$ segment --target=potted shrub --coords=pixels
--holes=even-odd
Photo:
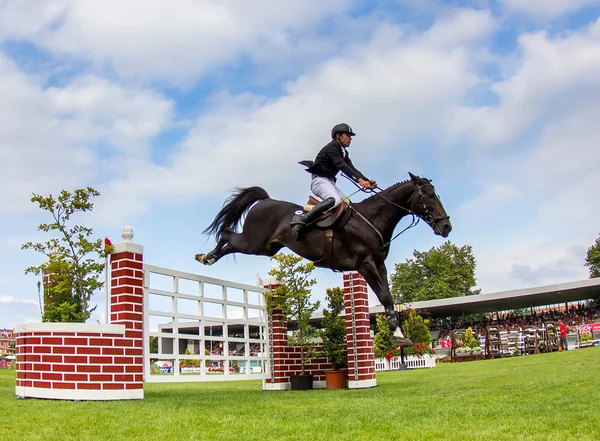
[[[333,369],[325,372],[327,389],[346,389],[348,357],[347,359],[346,326],[346,319],[339,316],[344,310],[344,295],[342,287],[335,288],[328,288],[326,297],[329,309],[324,309],[322,322],[323,330],[321,335],[323,343],[322,350],[322,354],[328,359]]]
[[[295,321],[296,329],[288,337],[288,345],[300,347],[301,363],[301,375],[291,375],[290,380],[292,390],[305,390],[313,388],[313,375],[306,372],[306,366],[316,355],[316,344],[315,340],[318,336],[318,331],[310,323],[311,315],[321,306],[319,301],[312,303],[310,299],[310,291],[309,287],[315,284],[317,280],[308,278],[315,265],[311,262],[301,264],[303,258],[292,254],[277,253],[273,258],[279,263],[279,267],[273,268],[269,271],[269,275],[275,278],[277,285],[275,289],[265,294],[267,310],[270,314],[275,309],[281,310],[284,317],[288,322]]]
[[[579,342],[579,346],[580,348],[593,346],[593,340],[591,334],[588,332],[583,332],[580,336]]]

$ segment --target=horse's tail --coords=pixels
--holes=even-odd
[[[218,241],[227,227],[235,230],[245,212],[256,202],[269,198],[268,194],[263,188],[256,186],[238,189],[225,201],[222,208],[213,221],[204,231],[203,233],[211,235],[215,235]]]

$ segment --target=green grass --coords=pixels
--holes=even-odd
[[[380,373],[377,378],[379,387],[367,390],[262,392],[260,381],[145,385],[145,400],[124,402],[70,402],[28,399],[19,401],[14,395],[14,371],[0,371],[0,414],[4,423],[0,436],[4,440],[353,440],[600,440],[600,347],[565,352],[494,360],[438,365],[435,369]]]

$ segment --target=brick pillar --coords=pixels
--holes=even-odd
[[[143,247],[130,241],[133,237],[133,231],[131,227],[124,227],[122,235],[124,242],[115,245],[114,250],[110,257],[111,268],[110,312],[110,323],[124,325],[126,330],[123,343],[129,346],[125,351],[124,361],[130,365],[127,370],[128,373],[134,373],[135,384],[131,385],[131,389],[143,389],[143,284],[144,280],[143,265]]]
[[[348,387],[352,389],[373,387],[377,385],[375,373],[375,363],[373,341],[370,334],[370,326],[367,283],[359,273],[355,272],[343,273],[343,279],[347,333],[348,367]]]
[[[268,367],[267,371],[268,375],[263,384],[263,390],[285,390],[290,389],[290,382],[287,362],[288,358],[287,322],[281,310],[277,309],[272,312],[274,313],[268,315]],[[272,280],[264,284],[265,289],[272,290],[280,286]]]

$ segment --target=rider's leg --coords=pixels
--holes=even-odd
[[[316,220],[326,211],[335,206],[335,200],[332,196],[322,201],[312,208],[312,210],[307,213],[301,215],[294,219],[293,222],[292,233],[296,241],[300,240],[301,233],[303,229],[307,224],[312,222]]]
[[[311,190],[315,195],[323,200],[332,197],[335,201],[335,205],[339,204],[344,196],[342,192],[337,187],[333,181],[323,177],[314,177],[311,182]]]
[[[320,197],[322,201],[312,208],[312,210],[294,219],[292,230],[292,233],[296,241],[298,241],[305,226],[309,223],[319,218],[323,213],[341,202],[343,196],[332,181],[328,179],[320,177],[314,177],[311,183],[311,189],[316,196]]]

